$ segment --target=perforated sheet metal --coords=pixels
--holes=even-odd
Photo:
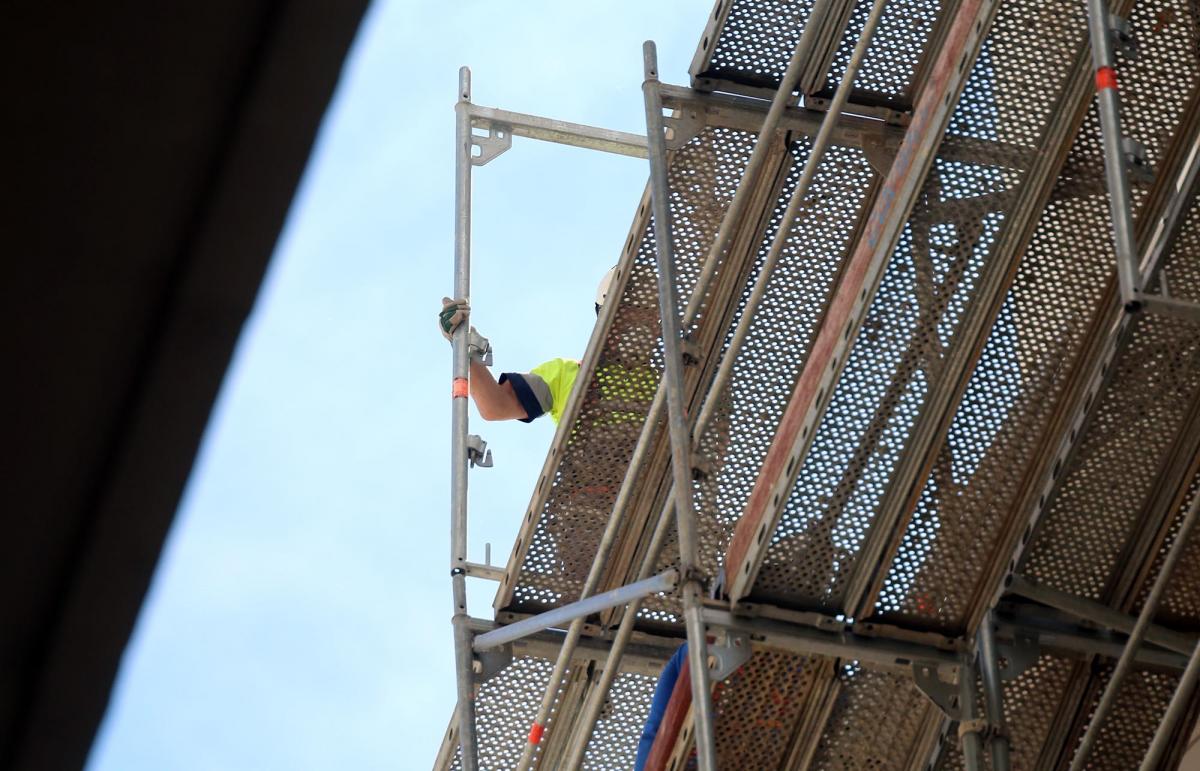
[[[821,205],[803,208],[794,223],[724,392],[717,396],[717,412],[699,443],[699,450],[712,461],[710,474],[696,483],[696,507],[700,528],[702,563],[708,575],[716,576],[736,523],[747,501],[791,391],[808,355],[811,340],[871,193],[876,175],[860,148],[830,146],[811,185],[810,197]],[[808,156],[810,144],[807,139],[796,142],[791,149],[793,164],[777,199],[748,283],[742,289],[737,315],[742,312]],[[666,550],[662,569],[671,564],[678,550],[671,543]]]
[[[828,679],[832,671],[832,662],[761,649],[736,672],[717,687],[714,696],[714,729],[719,769],[784,769],[807,712],[816,706],[811,696],[819,681]]]
[[[582,768],[591,771],[625,771],[633,767],[636,757],[637,747],[649,710],[657,682],[656,678],[633,673],[622,673],[614,680],[605,709],[597,721],[592,737],[586,749]],[[593,681],[599,677],[598,673],[593,676]]]
[[[1174,628],[1195,628],[1200,620],[1200,535],[1194,530],[1161,598],[1156,621]],[[1176,538],[1184,514],[1200,492],[1200,475],[1192,479],[1182,502],[1175,510],[1170,529],[1164,542],[1155,557],[1149,575],[1151,579],[1159,574],[1167,551],[1171,548]],[[1139,613],[1150,590],[1149,580],[1142,588],[1131,612]]]
[[[777,89],[810,14],[812,3],[807,0],[795,3],[776,0],[734,0],[724,24],[707,47],[709,54],[696,76],[757,88]],[[895,0],[887,6],[861,66],[855,85],[856,92],[882,104],[890,104],[902,109],[909,107],[918,67],[943,4],[934,0]],[[870,10],[872,0],[859,0],[830,65],[827,83],[830,88],[840,81]]]
[[[480,770],[495,771],[516,767],[553,666],[552,661],[534,657],[519,657],[497,675],[480,686],[476,702],[476,716]],[[633,766],[638,743],[654,691],[657,678],[625,671],[615,678],[608,703],[597,722],[582,767],[591,771],[625,771]],[[573,707],[581,703],[591,683],[598,679],[600,673],[580,671],[574,674],[575,686],[566,688],[573,693]],[[462,767],[456,750],[441,768],[457,771]],[[547,725],[547,739],[540,749],[545,750],[553,734],[558,704]],[[457,734],[452,730],[447,740],[452,746],[457,744]]]
[[[1200,325],[1159,316],[1143,316],[1135,322],[1128,347],[1116,362],[1111,386],[1102,394],[1091,425],[1063,479],[1057,499],[1044,517],[1020,570],[1046,584],[1075,595],[1102,601],[1122,565],[1118,558],[1142,524],[1140,517],[1168,447],[1200,392]]]
[[[1121,684],[1120,696],[1101,728],[1099,737],[1089,757],[1087,768],[1099,771],[1125,771],[1139,767],[1178,683],[1178,674],[1142,670],[1132,672]],[[1087,707],[1081,709],[1075,732],[1064,748],[1064,758],[1068,763],[1078,745],[1111,675],[1110,667],[1089,679],[1089,689],[1083,702]]]
[[[905,770],[915,761],[928,731],[940,721],[931,702],[918,691],[908,677],[862,669],[849,665],[839,673],[840,689],[831,714],[818,741],[809,769],[828,769],[833,770],[858,769]]]
[[[1011,758],[1014,771],[1038,768],[1037,761],[1046,750],[1047,742],[1055,723],[1071,693],[1068,686],[1079,665],[1075,662],[1044,654],[1017,678],[1003,683],[1005,716],[1011,743]],[[938,766],[940,771],[958,771],[965,768],[960,743],[953,741]],[[980,693],[979,704],[985,704]],[[990,768],[990,754],[987,759]]]
[[[1112,278],[1114,269],[1105,196],[1086,180],[1099,178],[1101,162],[1094,111],[1079,135],[1039,223],[953,421],[944,447],[952,462],[935,469],[925,483],[917,507],[879,598],[878,610],[887,619],[949,630],[960,630],[974,606],[988,594],[977,585],[994,558],[995,547],[1021,489],[1025,472],[1037,459],[1038,441],[1071,375]],[[1131,19],[1144,45],[1142,59],[1122,69],[1123,94],[1129,95],[1124,109],[1131,133],[1153,148],[1150,154],[1159,158],[1171,133],[1163,127],[1178,125],[1183,105],[1196,79],[1195,29],[1182,2],[1137,7]],[[1015,19],[1072,19],[1071,26],[1059,32],[1063,46],[1084,26],[1081,10],[1076,3],[1064,3],[1051,10],[1027,11]]]
[[[532,610],[577,599],[659,382],[661,362],[653,230],[649,225],[635,234],[636,252],[617,311],[594,370],[579,377],[586,387],[582,409],[567,439],[562,459],[552,477],[540,481],[522,535],[513,551],[520,567],[510,604],[515,609]],[[693,291],[700,267],[752,150],[754,137],[743,132],[708,128],[675,154],[669,170],[676,274],[681,307]]]
[[[1011,260],[1009,214],[1022,190],[1026,170],[1002,165],[984,150],[973,162],[938,160],[928,176],[905,231],[893,255],[784,512],[754,588],[754,596],[801,607],[847,610],[845,590],[894,474],[907,452],[924,458],[926,448],[910,446],[913,430],[932,394],[956,386],[962,373],[948,363],[968,357],[976,341],[959,329],[989,308],[976,297],[987,288],[995,294]],[[1036,50],[1059,46],[1058,57],[1031,55],[1029,47],[1015,45],[1018,35],[1028,45],[1027,20],[1042,4],[1029,1],[1003,5],[951,119],[950,133],[1034,152],[1046,133],[1073,57],[1080,40],[1079,29],[1068,31],[1062,22],[1038,29]],[[972,449],[959,447],[939,454],[935,472],[939,488],[950,492],[970,471]],[[1034,76],[1053,86],[1031,93],[1019,90]]]
[[[1137,531],[1149,524],[1141,520],[1145,501],[1152,495],[1160,467],[1169,460],[1166,454],[1200,396],[1200,324],[1159,315],[1141,315],[1133,322],[1127,344],[1110,367],[1114,371],[1107,389],[1099,396],[1095,414],[1069,467],[1065,469],[1056,500],[1046,513],[1021,569],[1051,586],[1076,595],[1105,600],[1123,563],[1119,559]],[[1192,209],[1163,267],[1182,294],[1195,295],[1200,289],[1200,210]],[[1129,555],[1140,563],[1140,555]]]

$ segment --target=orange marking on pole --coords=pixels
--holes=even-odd
[[[465,378],[454,378],[452,385],[452,398],[466,398],[468,395],[468,380]]]
[[[1105,66],[1097,69],[1095,79],[1096,86],[1097,90],[1112,89],[1117,89],[1117,79],[1115,71],[1112,67]]]
[[[539,744],[544,732],[544,726],[535,722],[530,729],[528,740],[529,744],[534,745]]]

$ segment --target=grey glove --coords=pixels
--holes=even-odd
[[[452,340],[453,331],[464,321],[468,318],[470,310],[468,302],[464,299],[452,299],[444,296],[442,309],[439,315],[439,327],[443,335],[448,340]]]
[[[443,335],[447,340],[452,341],[452,336],[457,327],[469,317],[470,307],[466,300],[460,299],[443,298],[443,307],[439,315],[439,327]],[[479,333],[472,325],[468,331],[468,357],[487,366],[493,365],[492,349],[489,341]]]

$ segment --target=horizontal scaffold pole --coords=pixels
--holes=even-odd
[[[647,157],[647,141],[645,136],[631,133],[595,127],[499,109],[470,105],[471,125],[476,128],[506,127],[512,135],[607,152],[643,159]]]
[[[1008,588],[1009,594],[1026,598],[1103,627],[1128,634],[1133,631],[1137,619],[1101,603],[1054,589],[1026,576],[1014,575]],[[1197,641],[1195,637],[1152,624],[1146,633],[1146,639],[1150,642],[1186,656],[1194,650]]]
[[[669,569],[653,577],[577,601],[474,637],[473,647],[476,652],[503,645],[544,629],[561,627],[577,618],[584,617],[655,594],[670,592],[675,589],[678,579],[677,570]]]

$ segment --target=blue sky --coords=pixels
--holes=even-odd
[[[454,104],[459,65],[472,66],[476,103],[643,134],[641,41],[657,40],[663,80],[681,84],[713,3],[708,0],[615,1],[603,4],[375,2],[364,21],[218,403],[90,760],[90,771],[237,769],[399,769],[430,768],[453,706],[449,578],[449,347],[435,330],[435,314],[452,284]],[[525,370],[550,357],[581,355],[595,320],[591,300],[597,280],[617,259],[647,175],[645,161],[518,140],[507,154],[475,172],[473,321],[496,347],[497,370]],[[494,448],[496,468],[471,472],[471,558],[482,562],[484,542],[493,543],[493,562],[505,561],[553,432],[553,424],[483,424],[473,412],[473,427]],[[471,614],[489,617],[494,584],[472,581]]]

